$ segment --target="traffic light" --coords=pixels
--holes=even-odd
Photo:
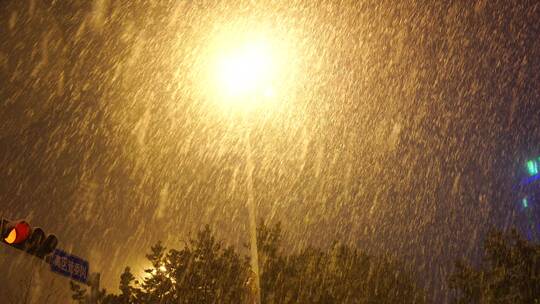
[[[6,244],[12,247],[26,252],[42,259],[47,255],[54,251],[58,242],[57,237],[51,234],[47,236],[41,228],[33,228],[25,220],[11,221],[5,219],[1,219],[1,241]]]

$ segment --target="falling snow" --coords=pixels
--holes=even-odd
[[[505,230],[518,225],[521,202],[515,188],[525,160],[540,154],[540,3],[533,1],[456,1],[433,3],[422,1],[176,1],[33,1],[0,1],[0,217],[12,219],[24,218],[58,236],[61,248],[88,259],[92,270],[101,273],[101,285],[115,291],[122,269],[129,264],[139,280],[144,274],[146,252],[160,239],[167,247],[180,248],[208,223],[220,239],[249,256],[250,228],[249,202],[252,198],[258,222],[282,223],[287,251],[296,252],[306,247],[327,248],[338,241],[372,254],[397,259],[414,270],[414,277],[426,291],[428,302],[447,303],[454,297],[447,280],[457,259],[480,260],[482,244],[490,227]],[[60,299],[70,299],[68,281],[49,273],[46,267],[0,247],[0,303],[11,294],[15,284],[32,276],[31,298],[37,303],[52,292]],[[264,63],[273,73],[261,78],[253,77],[256,56],[238,71],[229,61],[227,71],[216,72],[216,61],[253,39],[262,39],[272,60]],[[262,79],[267,83],[237,90],[244,96],[229,95],[214,82],[220,77],[239,86]]]

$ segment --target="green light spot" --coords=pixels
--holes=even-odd
[[[527,198],[523,198],[522,200],[522,204],[524,208],[528,208],[528,200]]]
[[[538,163],[534,160],[530,160],[528,161],[527,162],[527,168],[529,175],[533,176],[534,175],[538,174]]]

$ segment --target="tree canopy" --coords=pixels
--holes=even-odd
[[[415,284],[411,276],[400,264],[384,258],[369,255],[353,247],[337,244],[325,250],[316,248],[305,248],[296,253],[287,253],[282,243],[283,232],[280,225],[268,226],[262,223],[258,227],[258,242],[261,277],[261,303],[425,303],[425,295]],[[150,253],[145,256],[152,266],[145,270],[146,276],[142,282],[136,281],[128,266],[120,277],[119,294],[100,292],[99,301],[104,304],[199,303],[252,303],[254,294],[253,285],[253,273],[250,269],[249,258],[239,255],[234,247],[224,245],[223,241],[217,240],[208,225],[181,249],[167,249],[159,242],[150,248]],[[73,299],[84,304],[87,291],[72,282]]]
[[[525,239],[514,230],[507,233],[494,231],[489,234],[484,243],[484,254],[481,263],[476,267],[465,261],[458,261],[454,272],[450,278],[450,286],[458,293],[455,303],[540,303],[540,245]]]

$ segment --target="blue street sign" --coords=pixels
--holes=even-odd
[[[62,275],[68,277],[72,279],[86,284],[88,280],[89,270],[89,262],[79,257],[70,254],[62,250],[56,249],[53,254],[50,260],[51,271]]]

